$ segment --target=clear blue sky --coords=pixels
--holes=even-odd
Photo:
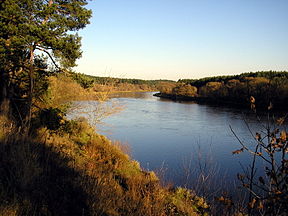
[[[91,0],[88,6],[93,12],[92,23],[78,33],[82,36],[82,46],[83,56],[78,62],[78,67],[74,69],[82,73],[100,76],[109,76],[125,78],[160,79],[199,78],[209,76],[236,74],[244,72],[263,70],[288,70],[288,0]]]

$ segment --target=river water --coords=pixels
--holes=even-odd
[[[202,187],[209,184],[209,188],[216,187],[220,184],[224,187],[231,188],[234,184],[238,184],[236,177],[237,173],[243,172],[243,168],[247,167],[251,161],[252,157],[249,153],[245,152],[235,155],[231,152],[241,148],[240,143],[232,132],[230,128],[231,127],[240,140],[250,147],[255,146],[254,134],[264,129],[263,126],[267,123],[265,114],[262,118],[261,123],[249,110],[244,111],[240,109],[199,104],[191,102],[175,102],[170,100],[154,97],[152,92],[147,93],[130,93],[114,95],[109,103],[117,104],[125,107],[121,112],[110,116],[102,120],[102,124],[97,124],[96,127],[99,133],[106,135],[110,140],[118,140],[129,145],[131,157],[139,162],[144,169],[158,172],[162,177],[165,182],[171,182],[175,185],[192,187],[196,185]],[[98,102],[78,102],[78,104],[84,105],[86,111],[96,106]],[[81,111],[70,113],[69,118],[81,116]],[[198,183],[200,178],[202,186]]]

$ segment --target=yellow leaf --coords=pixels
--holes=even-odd
[[[259,142],[261,139],[261,134],[257,133],[256,133],[255,137]]]
[[[284,131],[281,131],[280,137],[281,141],[285,142],[287,138],[287,136],[286,131],[282,130]]]
[[[255,205],[256,201],[256,199],[254,197],[253,200],[248,204],[250,208],[252,208],[253,209]]]
[[[268,110],[271,110],[273,107],[273,103],[272,105],[271,101],[268,107]]]
[[[233,151],[232,154],[241,154],[239,153],[243,152],[244,148],[241,148],[241,149]]]
[[[253,96],[250,96],[250,101],[253,105],[254,104],[256,100],[255,99]]]
[[[284,122],[285,118],[283,117],[278,119],[277,118],[276,122],[278,125],[282,125]]]
[[[262,200],[261,202],[260,200],[257,208],[259,209],[263,209],[264,207]]]
[[[278,195],[282,194],[282,192],[278,190],[279,191],[277,191],[274,193]]]

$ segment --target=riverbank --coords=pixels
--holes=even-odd
[[[208,103],[222,106],[223,105],[244,108],[251,108],[251,102],[253,102],[253,109],[267,111],[267,109],[277,111],[285,111],[288,104],[288,72],[284,71],[280,72],[272,71],[263,71],[261,72],[253,72],[230,76],[224,76],[208,77],[196,80],[180,80],[172,85],[166,85],[160,89],[161,94],[155,95],[165,98],[181,101],[196,101],[200,103]]]
[[[68,104],[72,101],[81,99],[89,96],[89,91],[63,77],[59,79],[51,76],[48,91],[43,93],[41,98],[35,98],[35,105],[37,101],[37,109],[33,110],[33,116],[30,127],[18,124],[5,116],[0,117],[0,161],[1,165],[0,172],[0,215],[112,215],[206,215],[211,212],[206,202],[193,191],[184,188],[164,187],[154,172],[148,172],[140,167],[138,162],[132,160],[124,151],[122,144],[112,142],[105,137],[96,133],[84,119],[70,120],[65,119]],[[137,113],[148,105],[145,104],[136,109]],[[148,145],[147,138],[142,138],[144,145]],[[163,104],[164,112],[167,112],[167,104]],[[168,136],[176,137],[170,130]],[[134,120],[131,115],[126,118]],[[158,133],[153,139],[157,141]],[[163,122],[156,118],[151,119],[157,119],[157,123]],[[150,122],[148,127],[153,129]],[[168,128],[166,124],[162,129]],[[133,134],[133,129],[128,131]],[[145,112],[141,112],[142,117]],[[138,125],[138,121],[133,121]]]
[[[161,98],[163,98],[175,101],[180,101],[178,102],[185,101],[192,101],[196,102],[200,104],[209,104],[219,106],[223,106],[234,107],[238,108],[249,109],[250,107],[248,101],[246,101],[242,102],[242,103],[231,100],[222,100],[218,98],[213,98],[194,96],[195,97],[190,96],[186,96],[173,94],[157,93],[156,92],[153,96]]]
[[[0,182],[1,194],[0,215],[104,215],[192,215],[203,215],[208,207],[203,198],[198,197],[192,191],[182,188],[171,188],[163,187],[154,172],[148,172],[142,169],[137,161],[131,160],[129,156],[123,152],[123,146],[119,143],[113,143],[105,137],[94,132],[94,129],[89,126],[85,120],[70,121],[61,119],[61,126],[56,130],[49,129],[42,127],[34,131],[34,136],[24,136],[17,132],[17,128],[9,128],[10,122],[1,116],[1,144],[0,153],[1,157]]]
[[[251,108],[250,97],[246,96],[248,97],[246,99],[226,97],[208,97],[194,96],[190,96],[162,93],[161,92],[153,94],[153,96],[161,98],[169,99],[169,100],[181,102],[182,101],[192,101],[201,104],[206,104],[215,106],[224,107],[239,108],[245,110],[250,110]],[[271,109],[277,113],[282,113],[285,115],[287,110],[286,108],[288,104],[287,105],[287,101],[282,101],[278,100],[280,101],[274,101],[274,104],[272,104]],[[269,104],[267,103],[262,103],[257,101],[256,106],[257,109],[260,113],[265,112],[268,110]]]

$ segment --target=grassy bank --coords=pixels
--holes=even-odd
[[[42,215],[105,215],[109,216],[118,215],[206,215],[209,210],[208,206],[203,198],[199,197],[192,191],[186,189],[163,186],[154,172],[148,172],[142,169],[137,161],[133,161],[125,152],[125,148],[119,143],[113,143],[105,137],[96,133],[94,128],[90,127],[85,119],[67,120],[64,115],[72,100],[96,100],[107,99],[107,93],[96,92],[89,88],[85,89],[80,85],[67,76],[62,75],[57,77],[51,77],[47,80],[48,88],[39,98],[35,98],[31,126],[29,130],[24,126],[20,125],[11,118],[1,115],[0,124],[0,215],[23,215],[27,216]]]
[[[72,121],[62,120],[61,125],[57,130],[50,130],[45,127],[41,127],[34,131],[32,136],[26,136],[20,133],[16,127],[5,118],[1,116],[1,136],[0,158],[1,162],[0,175],[0,215],[132,215],[203,215],[208,207],[203,198],[198,197],[191,191],[181,188],[169,188],[161,186],[160,182],[155,173],[142,170],[138,162],[131,160],[128,155],[123,152],[119,144],[113,143],[103,136],[96,133],[84,120]]]

